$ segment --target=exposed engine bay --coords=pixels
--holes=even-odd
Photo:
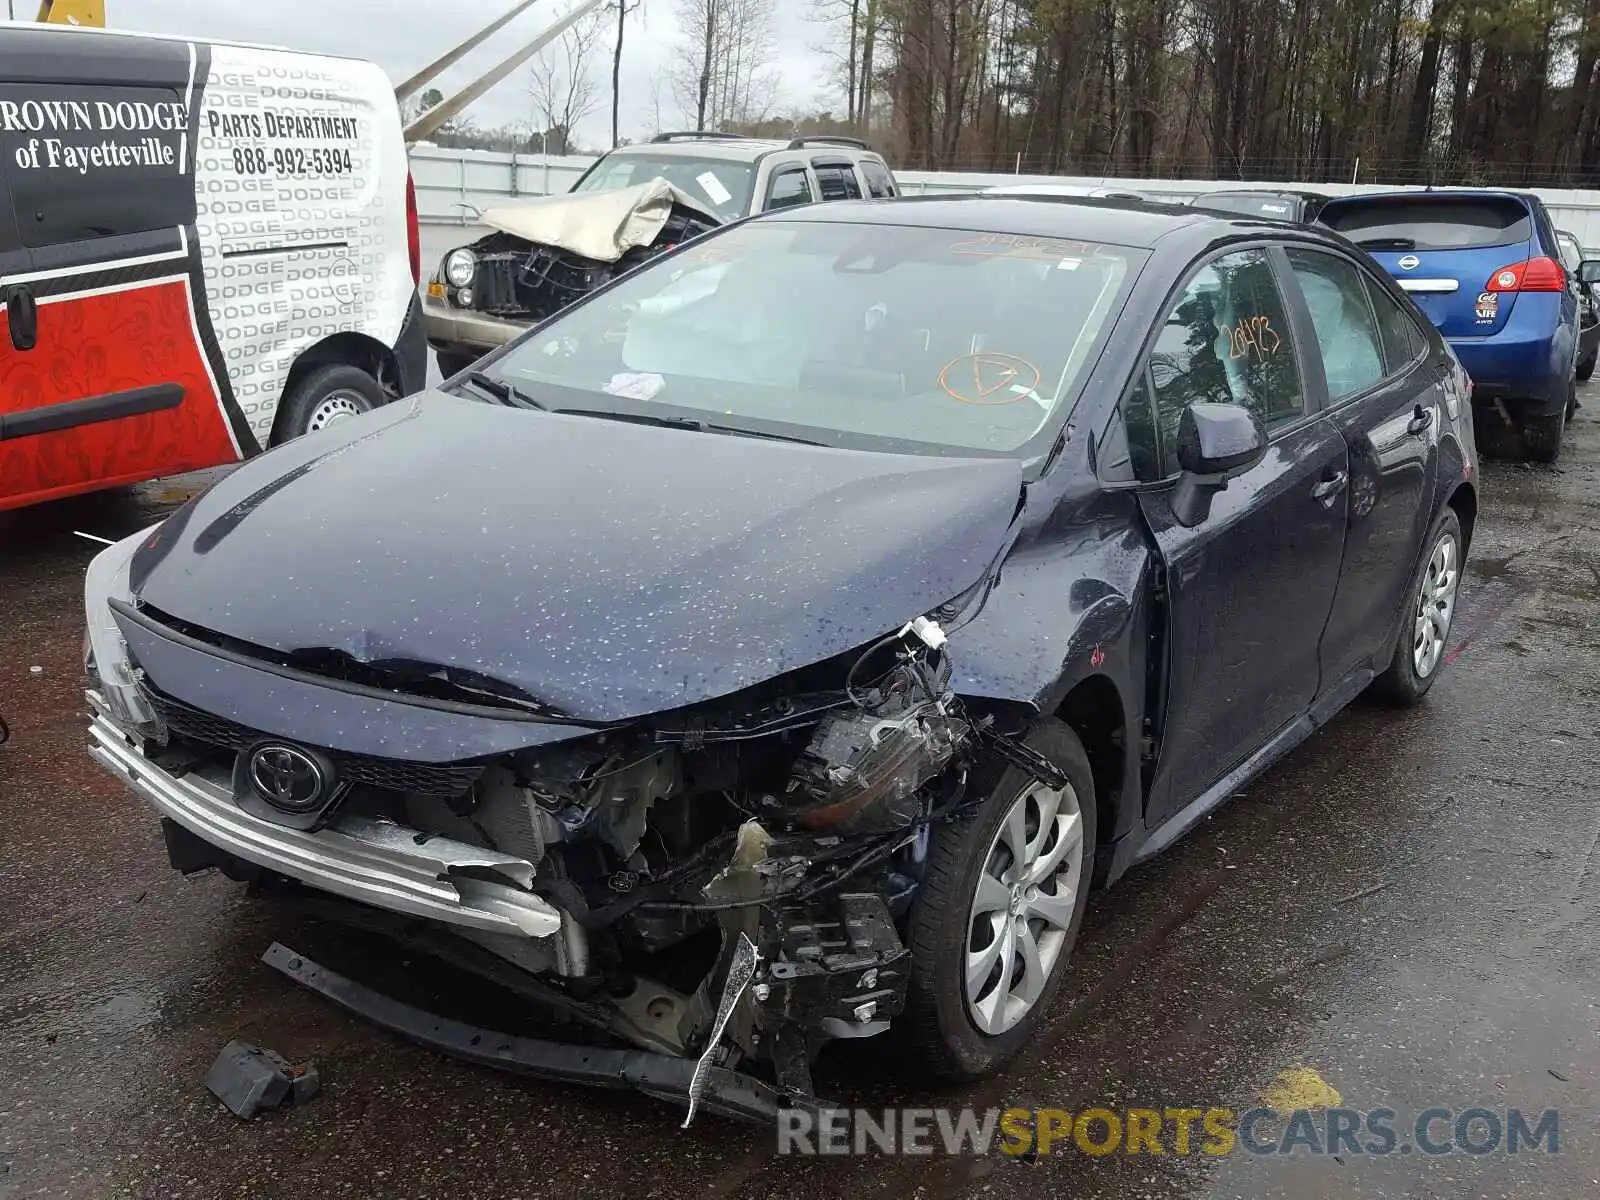
[[[453,307],[482,312],[502,319],[533,322],[547,318],[589,292],[659,254],[719,226],[722,222],[668,182],[660,179],[614,192],[555,196],[534,203],[485,211],[480,219],[496,231],[450,254],[443,276],[446,298]]]
[[[232,761],[234,802],[250,813],[310,834],[386,827],[407,842],[481,848],[494,854],[447,872],[457,889],[524,887],[561,916],[548,935],[524,936],[460,926],[432,934],[470,942],[528,983],[520,991],[562,1017],[649,1051],[725,1071],[742,1063],[764,1063],[782,1095],[811,1096],[811,1060],[827,1040],[880,1035],[904,1009],[911,962],[901,936],[935,824],[986,794],[987,773],[1013,764],[1051,782],[1059,771],[998,726],[992,713],[976,717],[950,688],[951,666],[938,623],[922,618],[862,651],[763,685],[736,698],[509,755],[493,762],[385,778],[367,763],[328,761],[328,775],[344,779],[324,808],[289,814],[250,792],[248,743],[147,688],[162,723],[165,761],[185,755]],[[286,881],[247,870],[245,877],[272,890]]]

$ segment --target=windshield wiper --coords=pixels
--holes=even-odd
[[[570,408],[553,410],[564,415],[576,415],[636,424],[783,441],[821,447],[824,443],[786,434],[719,424],[684,416],[633,413],[602,409]]]
[[[1416,244],[1414,239],[1401,237],[1381,237],[1356,241],[1357,246],[1364,249],[1380,249],[1403,250],[1414,249]]]
[[[467,381],[506,405],[518,405],[544,411],[549,411],[547,406],[535,398],[522,391],[508,381],[492,377],[481,371],[473,371],[466,374]]]

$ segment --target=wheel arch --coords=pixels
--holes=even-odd
[[[1136,788],[1139,777],[1136,755],[1130,763],[1129,747],[1138,745],[1129,724],[1129,709],[1115,681],[1103,673],[1086,676],[1073,685],[1054,710],[1054,715],[1072,729],[1083,745],[1090,764],[1096,792],[1096,822],[1102,846],[1109,846],[1124,830],[1125,807],[1131,798],[1137,804]]]
[[[1461,482],[1446,501],[1447,506],[1455,511],[1462,528],[1463,546],[1463,558],[1470,548],[1478,510],[1478,501],[1475,489],[1471,483]]]
[[[281,393],[270,440],[271,445],[276,446],[284,440],[283,421],[284,401],[310,372],[328,365],[347,365],[356,367],[371,375],[390,399],[398,398],[401,369],[395,351],[377,339],[356,331],[343,331],[331,335],[315,343],[300,354],[292,364]]]

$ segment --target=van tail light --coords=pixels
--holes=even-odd
[[[414,179],[408,170],[406,185],[406,217],[409,260],[414,286],[420,286],[421,278],[421,254],[419,221]]]
[[[1549,257],[1540,256],[1499,268],[1491,275],[1484,288],[1488,292],[1554,292],[1565,291],[1567,284],[1566,270],[1557,262]]]

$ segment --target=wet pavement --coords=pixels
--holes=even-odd
[[[1588,389],[1559,468],[1489,463],[1448,669],[1422,708],[1401,714],[1359,702],[1177,846],[1094,899],[1053,1021],[1003,1079],[936,1095],[895,1083],[897,1063],[871,1044],[823,1059],[819,1088],[858,1104],[1250,1108],[1285,1069],[1310,1068],[1353,1109],[1395,1108],[1400,1128],[1427,1107],[1560,1110],[1560,1153],[1288,1157],[1055,1153],[1039,1157],[806,1159],[775,1156],[772,1135],[706,1118],[682,1133],[679,1110],[640,1097],[531,1082],[444,1060],[378,1032],[283,979],[257,961],[273,939],[358,969],[364,963],[466,1005],[485,1003],[423,961],[383,956],[361,940],[256,901],[220,876],[184,880],[168,869],[155,818],[86,757],[80,676],[80,575],[94,549],[72,530],[118,537],[180,501],[187,481],[0,516],[0,710],[14,730],[0,764],[0,1197],[439,1196],[795,1196],[1359,1197],[1574,1196],[1600,1192],[1599,920],[1600,774],[1600,389]],[[306,1107],[244,1124],[227,1114],[202,1085],[212,1058],[234,1036],[319,1064],[325,1090]]]

